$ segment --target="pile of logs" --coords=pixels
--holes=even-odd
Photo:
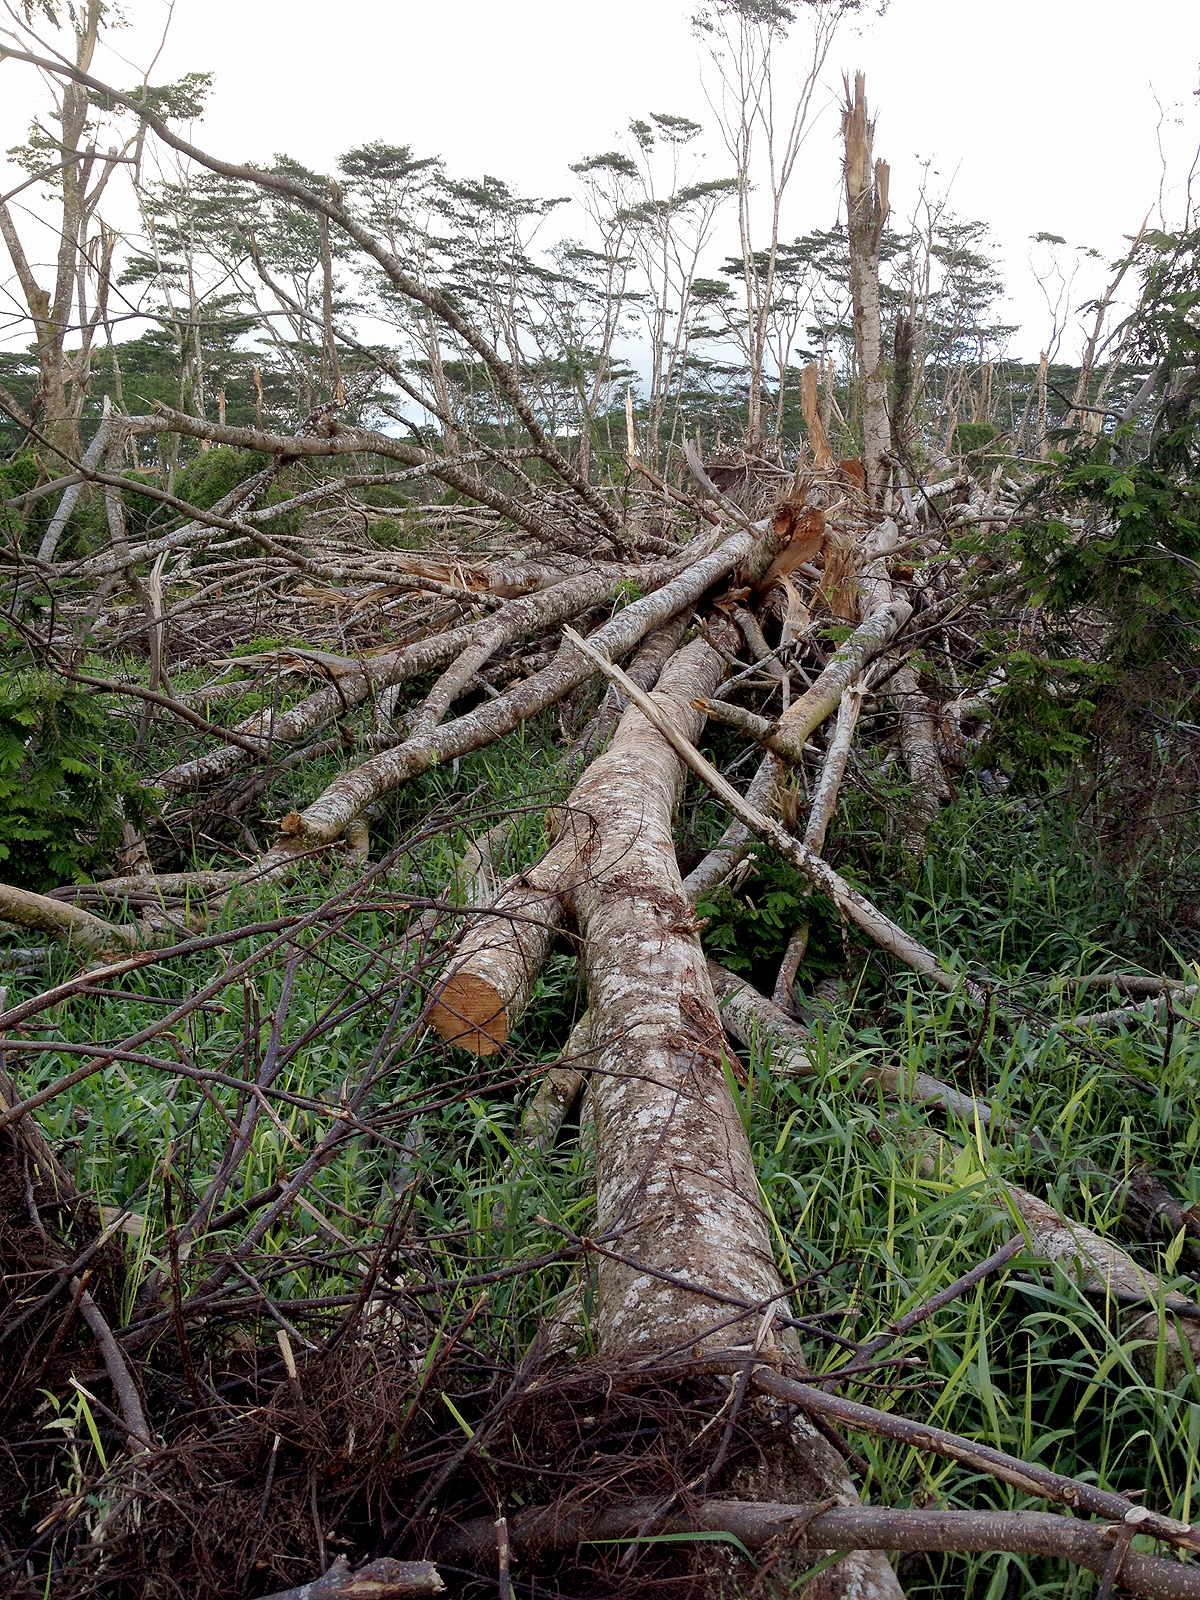
[[[739,872],[755,840],[780,856],[865,939],[968,1006],[1002,1011],[1002,991],[961,952],[930,951],[824,860],[857,736],[870,722],[872,762],[908,780],[899,843],[914,858],[989,712],[989,685],[956,676],[963,619],[1005,582],[1000,534],[1022,516],[1022,487],[999,468],[983,483],[949,464],[924,480],[869,427],[866,463],[834,461],[813,414],[808,445],[786,470],[749,450],[722,490],[691,445],[689,486],[668,484],[631,453],[604,485],[593,483],[547,431],[514,370],[447,297],[412,276],[337,193],[205,155],[138,103],[138,113],[163,143],[227,179],[274,190],[320,216],[478,357],[506,410],[516,445],[458,435],[455,455],[386,434],[331,402],[286,436],[210,422],[161,406],[145,417],[109,412],[85,456],[10,503],[12,515],[61,496],[37,554],[11,552],[12,615],[43,669],[138,709],[143,751],[180,729],[178,756],[145,777],[164,796],[159,827],[128,836],[119,875],[44,895],[0,885],[0,916],[27,941],[10,960],[35,966],[44,938],[63,940],[89,963],[82,974],[0,1012],[10,1042],[0,1134],[22,1142],[32,1217],[46,1175],[85,1212],[32,1115],[109,1061],[163,1064],[144,1052],[246,972],[229,957],[211,986],[31,1095],[12,1076],[33,1017],[147,963],[225,946],[251,930],[282,950],[317,924],[331,937],[367,886],[385,886],[394,856],[372,850],[397,790],[568,706],[592,711],[561,757],[563,799],[547,816],[548,846],[534,866],[498,879],[496,836],[483,832],[437,895],[407,897],[392,956],[427,988],[418,1034],[435,1028],[468,1076],[505,1052],[556,941],[570,936],[583,974],[587,1008],[528,1110],[527,1139],[547,1145],[580,1093],[595,1179],[596,1222],[554,1259],[581,1262],[598,1358],[663,1385],[698,1372],[728,1379],[731,1413],[756,1405],[771,1441],[732,1495],[706,1499],[724,1455],[683,1495],[599,1510],[567,1503],[447,1534],[427,1554],[451,1569],[499,1557],[504,1595],[510,1548],[529,1557],[577,1540],[726,1529],[790,1582],[830,1551],[846,1551],[808,1584],[810,1598],[899,1596],[887,1550],[1008,1551],[1057,1555],[1149,1596],[1200,1596],[1196,1566],[1128,1548],[1137,1533],[1180,1553],[1200,1550],[1200,1529],[807,1380],[801,1333],[775,1258],[742,1115],[730,1087],[740,1069],[730,1044],[771,1042],[782,1071],[813,1071],[793,989],[805,932],[798,926],[770,999],[706,959],[695,901]],[[152,1480],[157,1442],[132,1375],[138,1350],[196,1314],[228,1290],[334,1152],[360,1134],[392,1037],[318,1124],[229,1257],[185,1293],[181,1264],[209,1231],[273,1084],[296,953],[253,1093],[240,1096],[227,1154],[126,1326],[112,1329],[84,1274],[110,1223],[74,1259],[51,1252],[46,1306],[64,1294],[92,1329],[139,1481]],[[1168,1312],[1168,1356],[1183,1372],[1200,1357],[1200,1311],[1112,1244],[1010,1185],[1014,1242],[946,1292],[953,1296],[1011,1260],[1067,1264],[1089,1291]],[[902,1439],[1076,1514],[900,1512],[859,1503],[858,1460],[839,1428]],[[123,463],[141,438],[169,435],[262,454],[269,464],[208,511],[127,475]],[[383,550],[369,536],[373,488],[430,481],[475,507],[418,550]],[[724,835],[685,875],[677,855],[676,820],[689,772],[730,815]],[[332,1564],[312,1594],[436,1593],[433,1569],[381,1559],[359,1572]],[[1008,1134],[984,1105],[953,1085],[880,1070],[877,1088]],[[321,908],[248,923],[261,889],[341,867]],[[86,486],[104,497],[110,545],[79,560],[59,555],[73,504]],[[337,774],[286,811],[263,843],[257,799],[333,760]],[[699,750],[710,722],[733,731],[757,767],[743,790]],[[134,495],[182,518],[167,532],[131,539],[125,506]],[[229,864],[197,871],[179,840],[209,838],[221,827]],[[1150,1205],[1169,1234],[1200,1235],[1198,1218],[1168,1195]],[[296,1319],[263,1292],[293,1385]],[[421,912],[459,919],[450,950],[430,956]],[[260,633],[263,620],[302,643],[232,655]],[[148,672],[93,671],[137,644]],[[955,1154],[949,1138],[912,1152],[932,1170]],[[211,663],[204,686],[177,695],[171,678]],[[56,599],[48,621],[21,605],[47,589]],[[354,1312],[386,1298],[370,1270]],[[560,1353],[576,1338],[566,1311],[553,1332]],[[300,511],[303,533],[272,532],[272,522]],[[409,381],[386,355],[372,380]],[[712,1565],[710,1593],[724,1592],[728,1570]],[[75,72],[119,104],[131,98]],[[31,443],[54,449],[27,417]],[[289,472],[286,497],[264,503]]]

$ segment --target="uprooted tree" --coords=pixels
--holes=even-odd
[[[1017,1572],[1085,1568],[1146,1596],[1200,1596],[1200,1532],[1168,1463],[1196,1441],[1170,1429],[1197,1382],[1200,1208],[1149,1160],[1162,1124],[1190,1148],[1177,1100],[1195,1050],[1195,985],[1161,976],[1169,945],[1193,956],[1198,470],[1197,232],[1139,234],[1121,271],[1142,283],[1135,309],[1107,334],[1108,295],[1070,386],[992,355],[969,231],[889,230],[889,183],[859,74],[842,114],[846,226],[783,246],[778,215],[808,99],[795,109],[764,257],[747,218],[755,107],[725,104],[735,179],[687,176],[695,125],[666,115],[632,125],[633,146],[578,166],[595,240],[533,254],[548,207],[381,143],[348,154],[337,176],[224,161],[177,131],[203,84],[121,91],[89,73],[101,7],[87,10],[68,59],[27,38],[0,51],[58,84],[60,134],[22,157],[63,208],[55,290],[40,288],[9,209],[0,218],[36,341],[5,368],[5,686],[0,818],[10,988],[0,1006],[0,1188],[8,1461],[0,1471],[5,1593],[248,1595],[321,1578],[313,1593],[570,1592],[585,1551],[587,1591],[887,1596],[975,1569],[932,1566],[933,1554],[1006,1553]],[[967,790],[1026,825],[1046,807],[1079,805],[1104,873],[1126,872],[1170,919],[1152,970],[991,964],[963,907],[922,916],[939,828]],[[1057,1471],[1060,1411],[1006,1433],[982,1342],[984,1296],[1090,1310],[1110,1348],[1075,1416],[1109,1383],[1112,1468]],[[698,271],[717,206],[741,204],[745,371],[733,385],[697,353],[731,316],[726,288]],[[146,235],[120,280],[156,295],[151,333],[116,344],[109,323],[118,243],[97,208],[127,155]],[[887,1227],[870,1236],[852,1195],[823,1256],[818,1217],[842,1155],[821,1143],[820,1117],[845,1117],[845,1148],[887,1163]],[[936,1193],[941,1215],[986,1216],[1001,1245],[906,1281],[897,1228],[940,1261],[916,1195]],[[974,1425],[943,1429],[968,1363],[948,1372],[939,1321],[972,1308]],[[926,1072],[880,1021],[924,1006],[951,1044]],[[718,7],[752,66],[794,18]],[[636,405],[617,337],[635,311],[650,330],[650,390]],[[1122,1152],[1072,1137],[1079,1106],[1110,1091]],[[1038,1060],[1082,1075],[1055,1111],[1011,1062]],[[1154,1483],[1123,1455],[1145,1407],[1163,1431]],[[822,1111],[798,1098],[770,1156],[763,1105],[815,1085]],[[816,8],[813,85],[844,4]],[[356,299],[397,332],[387,348],[357,334]],[[787,344],[811,316],[812,360],[789,372]],[[776,1158],[800,1136],[812,1165],[781,1174]],[[178,179],[142,181],[151,144]],[[1005,1173],[1020,1156],[1047,1197]],[[985,1489],[949,1488],[949,1461]],[[783,1216],[783,1181],[808,1192]]]

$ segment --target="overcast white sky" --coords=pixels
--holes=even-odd
[[[829,224],[836,216],[839,176],[834,105],[842,70],[864,69],[877,124],[876,151],[892,164],[892,208],[902,215],[913,201],[918,157],[931,157],[959,215],[985,218],[1002,248],[1010,290],[1007,319],[1020,325],[1012,354],[1036,357],[1049,321],[1028,265],[1029,236],[1045,228],[1112,258],[1160,197],[1159,120],[1168,161],[1163,203],[1168,222],[1181,210],[1184,181],[1200,136],[1200,3],[1186,0],[1007,0],[1003,7],[971,0],[893,0],[882,20],[869,12],[837,40],[830,58],[821,119],[809,137],[784,221],[786,236]],[[383,0],[178,0],[155,82],[209,69],[217,76],[209,111],[192,135],[202,146],[233,158],[262,159],[284,150],[318,170],[331,171],[338,153],[374,137],[442,156],[455,173],[492,173],[531,195],[569,192],[568,163],[612,145],[630,118],[657,110],[711,121],[701,87],[699,54],[686,22],[691,0],[606,0],[602,6],[546,0],[459,0],[452,5]],[[156,49],[168,8],[164,0],[122,0],[132,27],[110,35],[94,63],[97,74],[126,85],[136,80]],[[0,64],[0,149],[22,138],[38,96],[33,74],[9,62]],[[1078,285],[1077,300],[1098,285],[1099,267]]]

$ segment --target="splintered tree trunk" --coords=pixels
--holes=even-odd
[[[864,464],[868,496],[877,503],[881,499],[887,475],[884,458],[891,442],[886,402],[886,376],[881,328],[880,291],[880,244],[888,213],[889,167],[882,159],[872,163],[874,123],[868,119],[864,74],[856,72],[852,99],[847,81],[842,120],[850,261],[856,347],[863,396]]]
[[[602,1355],[629,1357],[758,1342],[763,1354],[804,1370],[789,1331],[770,1328],[770,1311],[785,1303],[764,1217],[749,1142],[727,1083],[722,1030],[694,915],[684,894],[675,855],[673,820],[686,776],[678,756],[637,709],[627,709],[610,750],[593,765],[574,793],[573,806],[593,821],[595,845],[587,874],[577,879],[567,897],[582,939],[589,1001],[598,1234],[623,1229],[599,1260],[593,1323]],[[737,1489],[751,1497],[786,1480],[813,1497],[852,1503],[857,1499],[839,1455],[811,1425],[802,1420],[778,1431],[780,1459],[766,1459],[738,1480]],[[726,670],[717,652],[700,639],[673,658],[653,698],[692,740],[703,725],[692,699],[714,690]],[[877,1553],[851,1552],[809,1587],[809,1595],[895,1600],[901,1592],[886,1558]],[[714,1594],[724,1581],[714,1569]]]

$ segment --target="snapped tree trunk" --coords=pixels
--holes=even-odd
[[[853,99],[847,81],[842,120],[850,261],[850,281],[853,300],[856,351],[861,381],[865,471],[867,494],[875,504],[881,500],[887,473],[884,458],[891,443],[886,401],[886,376],[881,328],[880,289],[880,246],[888,212],[889,167],[883,160],[872,161],[874,124],[868,117],[864,73],[855,73]]]

